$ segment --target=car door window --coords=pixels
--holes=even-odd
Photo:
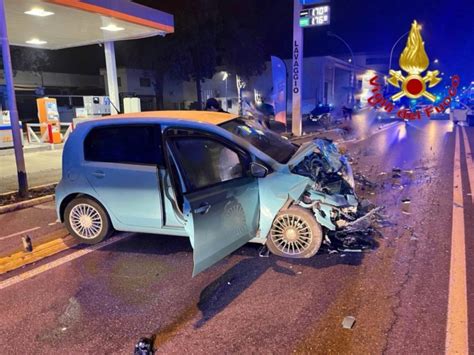
[[[183,175],[188,192],[193,191],[245,176],[246,172],[244,160],[241,155],[221,142],[205,137],[179,137],[172,140]]]
[[[160,130],[158,126],[126,125],[115,126],[99,127],[92,130],[85,139],[84,146],[84,156],[86,161],[134,164],[161,165],[163,161],[162,154]]]

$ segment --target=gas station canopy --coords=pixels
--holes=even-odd
[[[5,0],[7,23],[10,43],[14,45],[48,49],[59,49],[122,40],[143,38],[159,35],[165,35],[174,31],[174,23],[173,16],[167,13],[125,0]]]

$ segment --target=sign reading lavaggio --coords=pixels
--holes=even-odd
[[[331,10],[329,5],[325,4],[326,5],[322,5],[306,9],[301,10],[300,14],[300,18],[299,22],[301,27],[310,27],[321,26],[330,24],[330,10]]]

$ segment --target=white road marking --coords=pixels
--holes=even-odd
[[[464,126],[462,126],[462,129],[464,137],[464,145],[466,154],[467,170],[469,178],[470,187],[471,195],[470,193],[472,203],[474,203],[474,197],[472,194],[474,191],[474,164],[472,155],[469,143],[467,136],[467,133]]]
[[[23,273],[0,282],[0,290],[4,289],[8,287],[32,278],[38,275],[81,257],[104,247],[125,239],[134,233],[122,233],[96,245],[90,246],[72,253],[68,255]]]
[[[461,162],[459,128],[457,128],[455,135],[455,150],[453,180],[453,199],[452,222],[451,249],[449,289],[445,351],[446,355],[457,354],[469,354],[468,338],[467,297],[466,263],[465,244],[464,209],[455,205],[463,206],[463,190],[461,172]]]
[[[0,237],[0,241],[15,237],[26,233],[32,232],[41,228],[42,227],[36,227],[29,229],[19,232],[14,233],[6,236]]]

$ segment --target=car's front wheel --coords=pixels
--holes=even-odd
[[[280,211],[273,222],[267,241],[267,247],[273,254],[290,258],[308,258],[316,254],[322,244],[323,236],[322,228],[316,220],[313,214],[308,210],[301,207],[294,206],[286,210]]]
[[[71,201],[67,206],[65,210],[64,217],[65,224],[70,234],[82,243],[91,244],[96,244],[100,242],[110,235],[112,231],[110,220],[104,208],[95,201],[86,197],[80,197]]]

